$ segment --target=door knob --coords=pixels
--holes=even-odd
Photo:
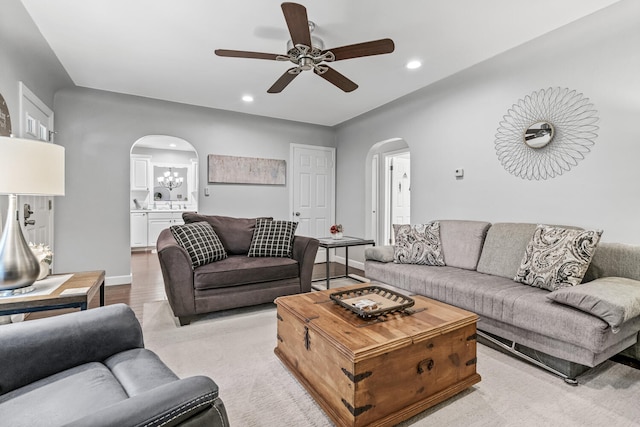
[[[302,215],[301,214],[300,212],[295,212],[294,215],[298,217]]]

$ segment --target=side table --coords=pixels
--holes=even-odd
[[[323,238],[319,238],[319,247],[325,248],[326,256],[326,278],[314,280],[315,281],[326,281],[326,289],[330,289],[330,279],[333,279],[345,277],[349,277],[349,265],[348,248],[352,246],[358,246],[371,245],[375,246],[375,241],[371,239],[364,239],[356,237],[345,236],[340,239],[334,239],[330,237]],[[345,275],[330,277],[329,258],[329,249],[333,248],[345,248]]]
[[[86,310],[90,300],[99,292],[100,306],[104,306],[105,299],[104,296],[105,274],[105,270],[73,273],[71,277],[48,295],[33,295],[25,294],[19,297],[0,298],[0,316],[59,309],[66,308],[79,308],[82,310]]]

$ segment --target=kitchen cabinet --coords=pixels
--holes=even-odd
[[[131,191],[150,191],[151,187],[150,183],[151,177],[151,156],[135,155],[131,155],[131,176],[130,180],[131,184]]]
[[[156,245],[157,239],[161,231],[173,225],[177,225],[184,224],[181,211],[177,211],[175,212],[150,212],[148,215],[148,229],[147,246],[155,247]]]
[[[148,227],[147,212],[131,212],[131,218],[130,222],[131,232],[131,248],[146,247],[148,243]]]

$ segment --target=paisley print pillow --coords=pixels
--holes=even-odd
[[[395,238],[394,253],[394,262],[404,264],[416,264],[436,266],[444,266],[445,264],[442,252],[440,238],[440,225],[438,221],[425,224],[410,225],[406,224],[403,225],[393,224]]]
[[[551,291],[562,288],[580,284],[593,256],[602,233],[602,230],[581,230],[542,225],[538,225],[526,249],[523,259],[514,279],[519,282]]]

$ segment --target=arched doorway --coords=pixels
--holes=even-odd
[[[410,223],[410,153],[409,146],[403,138],[394,138],[374,144],[367,154],[366,171],[366,204],[369,208],[365,219],[365,223],[368,236],[376,241],[377,245],[387,245],[393,242],[392,223]]]
[[[130,230],[132,250],[154,248],[160,231],[172,225],[182,223],[182,211],[198,211],[198,155],[194,147],[184,139],[163,135],[148,135],[137,140],[132,146],[130,154]]]

